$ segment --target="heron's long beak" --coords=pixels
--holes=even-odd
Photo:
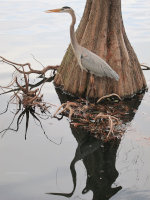
[[[45,12],[47,13],[56,12],[60,12],[62,10],[60,9],[54,9],[50,10],[46,10]]]

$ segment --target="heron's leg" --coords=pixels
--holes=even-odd
[[[88,92],[87,97],[89,97],[91,92],[93,92],[93,97],[96,97],[97,96],[95,84],[95,79],[93,74],[90,74],[90,87]]]
[[[81,69],[81,74],[80,79],[79,88],[81,88],[81,86],[83,75],[83,69]]]
[[[95,82],[95,78],[93,74],[91,74],[90,77],[91,90],[95,91],[94,92],[94,97],[97,96],[96,91]]]

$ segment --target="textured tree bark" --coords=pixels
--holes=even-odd
[[[89,95],[96,98],[112,93],[116,93],[122,97],[130,96],[138,92],[146,87],[145,79],[138,60],[136,55],[126,35],[123,23],[121,11],[121,0],[87,0],[85,10],[79,26],[76,33],[78,41],[81,45],[87,48],[95,53],[105,60],[120,76],[119,82],[109,78],[104,77],[104,78],[95,77],[96,96],[92,90]],[[77,96],[86,96],[90,88],[90,82],[89,80],[90,76],[85,70],[82,76],[80,68],[74,55],[71,46],[69,46],[65,55],[63,59],[60,67],[56,75],[54,82],[57,86],[61,86],[66,91]]]

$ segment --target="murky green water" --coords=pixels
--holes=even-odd
[[[10,131],[0,138],[0,199],[5,200],[29,200],[64,199],[68,198],[73,199],[93,199],[97,200],[101,199],[122,200],[146,200],[150,199],[150,161],[149,157],[150,151],[150,95],[148,90],[134,115],[132,115],[129,125],[121,141],[116,144],[104,145],[92,137],[87,136],[87,133],[71,127],[67,118],[63,118],[62,120],[52,119],[42,122],[48,137],[58,143],[62,140],[61,145],[55,145],[46,138],[39,126],[36,125],[32,118],[30,121],[27,140],[24,139],[25,122],[23,121],[18,133],[15,133]],[[7,0],[5,1],[1,0],[0,23],[0,55],[8,58],[17,62],[30,62],[38,69],[42,67],[32,58],[32,53],[44,65],[52,65],[59,64],[69,43],[69,33],[68,28],[70,21],[66,15],[47,15],[43,11],[50,8],[55,8],[68,5],[73,7],[77,11],[79,21],[83,11],[85,2],[60,0],[56,2],[51,2],[47,0],[33,0],[27,1]],[[150,43],[149,32],[150,6],[148,0],[137,0],[132,1],[123,1],[123,13],[126,29],[130,40],[136,51],[140,61],[150,65],[150,59],[149,55]],[[47,83],[43,89],[44,99],[49,102],[58,106],[60,105],[60,101],[52,83]],[[12,68],[8,66],[0,65],[0,85],[7,84],[11,77]],[[6,115],[0,116],[0,129],[3,129],[7,126],[13,115],[10,110]],[[0,97],[0,112],[6,107],[9,96]],[[148,87],[150,84],[150,71],[145,71]],[[54,195],[47,193],[59,193]],[[54,113],[55,108],[50,112]]]

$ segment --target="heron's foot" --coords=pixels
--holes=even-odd
[[[106,114],[100,112],[95,118],[95,122],[99,119],[103,120],[104,119],[108,119],[109,131],[107,135],[106,139],[110,139],[109,138],[111,134],[114,136],[113,132],[114,130],[115,124],[116,126],[119,122],[118,118],[115,117],[110,115]]]
[[[105,99],[115,96],[113,97],[117,97],[120,102],[121,98],[119,95],[118,95],[114,93],[111,94],[107,95],[106,95],[98,99],[97,102],[98,103]]]
[[[75,109],[78,105],[78,103],[72,102],[67,101],[67,102],[62,104],[56,111],[54,115],[55,118],[57,115],[62,113],[66,111],[69,111],[69,118],[71,121],[71,118],[75,111]]]

